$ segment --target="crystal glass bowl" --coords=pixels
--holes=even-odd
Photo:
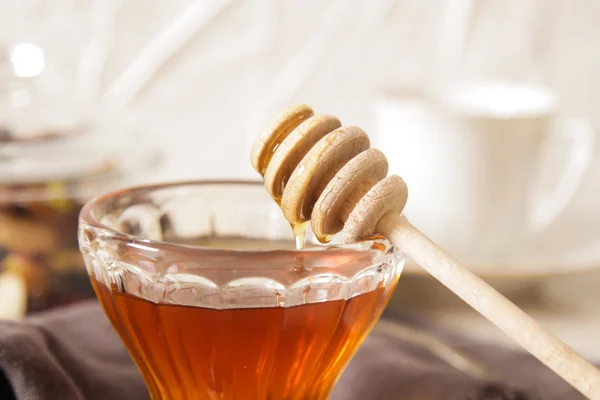
[[[153,399],[326,399],[344,368],[382,312],[400,276],[403,259],[385,238],[375,238],[351,245],[335,246],[312,245],[296,251],[290,228],[278,207],[260,184],[248,182],[190,182],[133,188],[107,194],[87,203],[80,216],[79,241],[89,275],[103,308],[141,371]]]

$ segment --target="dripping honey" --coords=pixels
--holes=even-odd
[[[305,247],[307,222],[305,221],[300,223],[290,222],[295,241],[296,249],[304,249]],[[281,135],[273,145],[270,151],[264,153],[259,161],[260,173],[264,178],[265,171],[277,149],[285,137],[285,135]],[[281,207],[281,197],[274,197],[273,200]],[[282,192],[285,185],[287,177],[283,177],[285,181],[281,182]],[[326,243],[323,238],[318,237],[317,239],[322,243]]]

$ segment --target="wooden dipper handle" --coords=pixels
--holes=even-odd
[[[384,154],[375,149],[370,149],[368,136],[359,127],[342,127],[338,118],[327,115],[316,115],[308,105],[296,105],[283,110],[268,126],[252,148],[252,165],[263,176],[267,190],[280,205],[286,218],[294,225],[310,220],[312,229],[319,240],[325,242],[342,230],[342,240],[347,243],[363,239],[376,233],[384,235],[396,246],[462,299],[588,398],[600,400],[600,371],[549,332],[523,311],[470,271],[452,258],[404,218],[401,213],[407,201],[408,191],[405,182],[398,176],[387,176],[388,164]]]
[[[453,259],[439,247],[416,228],[404,217],[396,213],[389,213],[377,223],[377,230],[402,250],[405,254],[416,262],[454,293],[556,373],[581,393],[591,399],[600,399],[600,371],[568,346],[558,339],[531,317],[466,268]]]

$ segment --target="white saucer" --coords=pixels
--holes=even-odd
[[[526,278],[540,279],[565,275],[570,275],[583,273],[593,271],[600,268],[600,253],[593,257],[586,257],[582,254],[574,254],[559,260],[548,260],[540,259],[536,261],[531,259],[518,262],[502,264],[474,265],[468,265],[469,269],[483,279],[528,279]],[[402,275],[429,277],[429,274],[422,268],[410,260],[407,261]]]

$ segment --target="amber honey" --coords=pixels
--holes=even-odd
[[[350,299],[300,305],[286,308],[280,307],[229,309],[220,310],[207,308],[154,303],[120,292],[94,280],[94,287],[106,313],[127,347],[143,375],[153,399],[170,400],[205,399],[284,400],[301,399],[312,400],[327,399],[342,371],[382,311],[393,288],[382,287]]]

